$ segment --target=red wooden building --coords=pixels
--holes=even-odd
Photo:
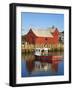
[[[53,28],[43,29],[36,29],[30,28],[29,32],[26,34],[25,38],[26,42],[28,42],[30,44],[36,44],[34,45],[39,44],[45,44],[43,45],[49,44],[47,45],[52,44],[58,44],[59,40],[59,32],[58,28],[52,27]]]

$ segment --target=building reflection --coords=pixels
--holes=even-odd
[[[31,61],[33,62],[28,62],[27,60],[27,68],[29,72],[35,72],[42,71],[46,71],[57,72],[58,70],[58,63],[47,63],[43,62],[45,63],[39,62],[34,61],[36,62]]]
[[[30,74],[33,72],[37,72],[41,71],[39,72],[44,71],[46,72],[49,71],[53,73],[56,73],[58,70],[58,64],[62,61],[62,57],[58,55],[57,57],[56,55],[45,57],[44,58],[39,56],[40,59],[38,61],[37,57],[36,57],[33,55],[27,55],[23,57],[26,61],[26,66],[29,73]]]

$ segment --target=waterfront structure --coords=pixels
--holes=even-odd
[[[53,44],[55,45],[59,43],[59,29],[54,27],[50,27],[52,28],[44,29],[38,29],[30,28],[29,32],[24,36],[23,37],[23,41],[25,37],[25,41],[30,44],[39,45],[45,45],[43,46]]]
[[[62,43],[64,43],[64,31],[62,31],[61,33],[60,31],[59,37],[59,41]]]

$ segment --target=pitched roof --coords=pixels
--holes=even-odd
[[[51,27],[47,29],[52,33],[57,29],[58,29],[59,33],[61,31],[57,28],[55,27]]]
[[[40,29],[32,28],[33,33],[37,36],[42,37],[53,37],[53,36],[49,29]]]

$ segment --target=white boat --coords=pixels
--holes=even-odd
[[[48,48],[36,48],[35,51],[35,56],[36,60],[38,60],[42,62],[54,63],[58,63],[58,61],[62,61],[63,56],[59,55],[49,55],[48,50]]]
[[[48,55],[48,48],[36,48],[35,51],[35,55],[38,56],[42,56],[45,55],[43,56]]]

